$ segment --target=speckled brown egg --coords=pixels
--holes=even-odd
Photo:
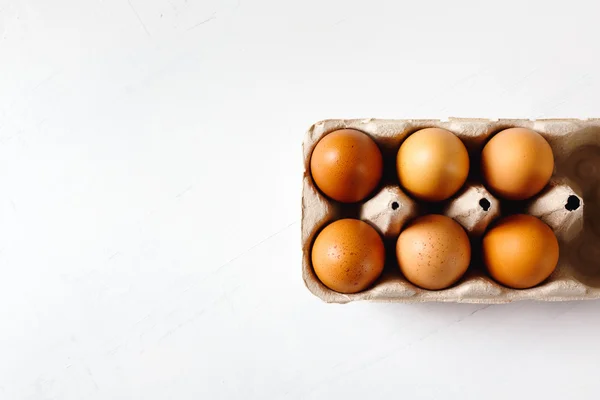
[[[519,289],[529,288],[539,284],[549,277],[556,267],[559,256],[559,247],[557,239],[550,227],[537,218],[529,215],[520,214],[506,217],[500,220],[487,231],[483,239],[483,259],[489,273],[497,282],[509,287]]]
[[[546,186],[552,175],[554,168],[554,159],[552,150],[548,142],[538,133],[530,129],[522,128],[511,128],[502,131],[493,136],[483,148],[481,160],[481,170],[486,186],[493,192],[499,196],[511,200],[523,200],[531,197],[538,193]]]
[[[462,227],[451,218],[441,215],[426,215],[416,219],[405,229],[401,233],[397,242],[396,253],[399,266],[406,279],[420,287],[431,290],[437,290],[449,287],[461,278],[468,268],[471,257],[471,248],[468,236]]]
[[[311,174],[316,185],[326,196],[343,203],[351,203],[363,200],[376,188],[382,178],[383,161],[380,149],[370,136],[360,131],[351,129],[342,129],[330,133],[323,137],[317,144],[311,156],[310,166]]]
[[[366,289],[379,277],[383,270],[385,258],[385,253],[383,241],[377,231],[367,223],[356,219],[343,219],[334,222],[325,227],[318,235],[313,245],[312,252],[312,260],[313,268],[317,276],[324,285],[335,291],[343,293],[355,293]]]
[[[426,128],[413,133],[402,143],[397,154],[397,172],[400,183],[405,190],[409,192],[412,196],[425,201],[442,201],[452,196],[462,187],[466,180],[469,172],[469,157],[465,146],[457,136],[447,130],[438,128]]]

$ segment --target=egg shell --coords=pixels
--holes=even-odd
[[[416,198],[427,201],[442,201],[452,196],[465,184],[469,171],[469,156],[466,148],[460,139],[448,130],[436,128],[426,128],[411,134],[400,146],[397,156],[397,172],[400,184],[406,191]]]
[[[312,263],[315,273],[322,283],[331,289],[343,293],[356,293],[369,287],[380,275],[383,270],[385,261],[385,249],[382,239],[375,229],[365,222],[354,219],[343,219],[334,222],[325,227],[316,238],[312,250]]]
[[[554,158],[552,150],[548,142],[538,133],[530,129],[522,128],[512,128],[501,131],[492,137],[483,149],[481,156],[481,169],[484,182],[487,188],[500,197],[511,200],[522,200],[527,199],[537,194],[548,184],[554,169]]]
[[[313,179],[317,186],[324,194],[333,199],[345,203],[353,203],[364,199],[376,188],[382,178],[383,162],[381,152],[376,143],[366,134],[357,130],[343,129],[330,133],[321,139],[314,149],[311,158],[311,172]]]
[[[420,217],[411,222],[400,234],[396,246],[396,253],[399,266],[404,276],[411,282],[420,287],[431,290],[437,290],[449,287],[461,278],[468,268],[471,257],[471,249],[469,239],[465,231],[457,222],[446,216],[433,214]]]
[[[556,237],[550,227],[537,218],[529,215],[517,214],[500,219],[484,234],[482,247],[483,259],[489,273],[494,279],[504,285],[517,289],[531,288],[539,284],[549,277],[556,267],[559,257],[559,245]]]

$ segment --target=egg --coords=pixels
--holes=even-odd
[[[318,142],[312,153],[310,164],[311,175],[316,185],[326,196],[343,203],[351,203],[363,200],[376,188],[382,178],[383,162],[381,151],[371,137],[361,131],[350,129],[343,129],[329,133]]]
[[[556,237],[550,227],[537,218],[529,215],[520,214],[506,217],[500,220],[490,228],[484,236],[482,245],[483,261],[490,275],[497,281],[506,286],[517,289],[523,289],[533,287],[539,284],[549,277],[556,267],[559,256],[559,245]]]
[[[367,289],[382,273],[385,260],[385,251],[383,242],[377,231],[367,223],[357,219],[342,219],[329,224],[319,233],[314,242],[311,255],[314,272],[322,283],[332,290],[343,293],[355,293]]]
[[[484,181],[488,189],[489,189],[500,197],[511,200],[523,200],[531,197],[538,193],[546,186],[552,175],[554,168],[554,157],[549,143],[538,133],[532,130],[524,128],[511,128],[502,131],[493,136],[484,147],[481,156],[481,169]]]
[[[452,133],[444,129],[436,128],[426,128],[411,134],[402,144],[399,149],[396,162],[398,178],[402,187],[410,194],[418,199],[432,202],[445,200],[453,195],[462,187],[466,180],[469,172],[469,157],[466,148],[460,139]]]
[[[405,229],[401,233],[396,244],[396,254],[400,270],[407,279],[414,284],[425,289],[436,290],[447,288],[460,279],[468,268],[471,257],[471,248],[468,236],[462,226],[450,218],[442,215],[426,215],[416,219]]]

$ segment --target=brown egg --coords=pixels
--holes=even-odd
[[[552,150],[547,141],[539,134],[532,130],[524,128],[509,128],[494,135],[484,147],[482,152],[481,165],[482,174],[487,188],[499,196],[511,200],[522,200],[530,198],[542,190],[551,178],[554,167],[554,160]]]
[[[549,277],[557,265],[559,256],[559,247],[557,239],[550,227],[536,217],[521,214],[509,216],[499,220],[483,237],[483,259],[490,275],[498,282],[509,287],[520,289],[529,288],[537,285]]]
[[[318,235],[313,245],[312,252],[312,264],[316,274],[323,284],[335,291],[343,293],[354,293],[359,292],[367,288],[379,277],[383,270],[385,258],[385,253],[383,241],[377,231],[367,223],[356,219],[343,219],[334,222],[324,228]]]
[[[468,236],[461,225],[450,218],[442,215],[428,215],[415,219],[400,235],[397,242],[396,253],[400,269],[406,278],[415,285],[431,290],[443,289],[449,287],[461,278],[468,268],[471,257],[471,248]]]
[[[313,179],[317,186],[324,194],[333,199],[345,203],[351,203],[360,201],[367,197],[378,185],[382,175],[383,165],[382,155],[376,143],[365,133],[351,129],[343,129],[327,134],[318,142],[311,156],[311,172]]]
[[[397,155],[397,171],[400,184],[413,196],[424,201],[441,201],[447,199],[458,191],[466,181],[469,171],[469,158],[467,150],[461,140],[451,132],[438,128],[426,128],[411,134],[401,145]]]

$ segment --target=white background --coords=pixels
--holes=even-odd
[[[308,126],[321,119],[363,117],[413,118],[474,117],[600,117],[600,9],[595,1],[473,1],[81,0],[0,0],[0,399],[58,400],[114,399],[415,399],[598,398],[600,394],[600,302],[489,306],[441,304],[324,304],[306,290],[302,282],[300,245],[301,143]]]

